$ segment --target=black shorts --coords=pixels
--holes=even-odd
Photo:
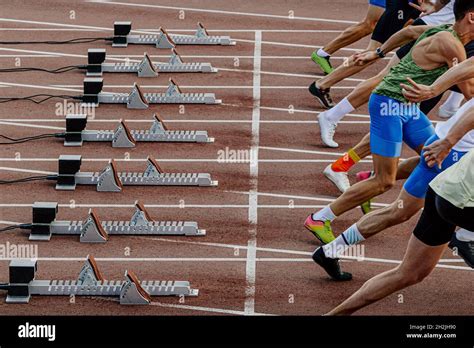
[[[420,16],[420,12],[411,6],[409,4],[409,0],[386,0],[386,10],[378,21],[371,38],[373,40],[383,44],[394,34],[403,28],[410,19],[415,19]]]
[[[420,241],[430,246],[439,246],[448,243],[451,239],[457,226],[464,228],[470,231],[474,231],[474,220],[472,217],[474,213],[474,207],[467,207],[461,209],[451,204],[451,203],[435,193],[433,189],[429,186],[425,200],[425,204],[423,212],[413,233]]]

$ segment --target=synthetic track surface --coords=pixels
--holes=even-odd
[[[127,92],[135,80],[147,91],[162,91],[171,75],[186,91],[212,92],[225,103],[219,106],[187,106],[181,115],[177,105],[152,106],[149,110],[128,110],[122,105],[102,105],[96,111],[95,119],[88,124],[88,129],[113,129],[119,119],[127,120],[132,128],[147,129],[153,112],[159,112],[172,129],[207,130],[217,141],[211,144],[140,144],[134,149],[113,149],[107,144],[86,144],[81,148],[64,148],[59,140],[45,140],[0,148],[1,178],[8,179],[31,175],[17,170],[55,172],[59,154],[83,154],[83,170],[100,171],[111,157],[116,159],[120,170],[142,171],[147,155],[155,157],[168,171],[209,172],[220,185],[216,188],[126,188],[121,194],[98,193],[91,187],[80,187],[75,192],[55,191],[51,182],[36,182],[0,187],[0,219],[4,225],[10,222],[30,222],[33,201],[58,201],[61,205],[59,219],[84,220],[89,207],[101,205],[95,209],[103,219],[128,220],[132,213],[134,200],[141,200],[157,220],[195,220],[208,232],[204,238],[180,237],[154,238],[112,236],[106,245],[84,245],[69,237],[55,237],[48,243],[39,243],[39,279],[75,279],[87,254],[93,254],[107,279],[122,279],[125,269],[131,269],[143,280],[189,280],[194,288],[200,288],[200,296],[182,303],[176,298],[155,298],[154,307],[123,307],[106,298],[77,298],[73,305],[68,298],[34,297],[28,305],[7,305],[0,301],[0,314],[182,315],[235,314],[320,315],[335,306],[361,286],[368,278],[392,267],[402,259],[409,235],[417,219],[388,230],[364,243],[367,260],[363,261],[344,261],[343,267],[354,274],[354,281],[343,284],[332,282],[308,257],[318,243],[302,226],[306,214],[338,196],[338,190],[322,176],[324,167],[361,138],[369,128],[367,108],[360,108],[338,126],[336,138],[341,148],[333,150],[321,146],[315,120],[320,108],[307,92],[307,85],[322,74],[309,58],[313,46],[321,46],[352,22],[364,17],[366,1],[299,1],[294,5],[286,1],[240,1],[236,3],[217,1],[158,1],[143,0],[110,2],[44,1],[10,1],[2,6],[0,25],[0,41],[63,40],[81,37],[110,36],[114,20],[132,20],[134,30],[151,31],[163,26],[171,33],[191,34],[200,20],[216,35],[228,35],[237,40],[237,46],[214,47],[178,46],[177,50],[186,61],[210,62],[221,70],[216,74],[163,74],[153,79],[139,78],[132,74],[104,74],[105,90]],[[403,301],[395,294],[364,310],[360,314],[407,314],[430,315],[471,314],[472,273],[459,258],[447,251],[440,266],[423,283],[403,291]],[[106,48],[111,62],[126,58],[139,60],[146,50],[154,61],[165,61],[170,52],[149,46],[130,45],[127,49],[114,48],[101,42],[74,45],[0,45],[0,66],[14,67],[19,58],[22,67],[56,68],[73,64],[84,64],[88,48]],[[16,137],[60,131],[64,124],[62,117],[55,114],[57,100],[38,105],[27,102],[2,103],[0,110],[1,133]],[[39,93],[80,94],[84,74],[76,72],[55,75],[34,72],[0,74],[1,96],[25,96]],[[362,73],[337,85],[332,93],[339,101],[360,81],[375,74],[385,62],[379,62]],[[246,163],[218,163],[218,152],[226,150],[252,150],[259,154]],[[334,229],[338,234],[361,216],[356,209],[334,222]],[[0,243],[28,243],[25,233],[15,231],[0,234]],[[365,40],[337,53],[334,60],[338,65],[346,55],[366,46]],[[377,203],[389,203],[397,197],[399,186],[377,199]],[[0,281],[7,281],[9,260],[0,261]],[[365,161],[353,171],[370,169],[370,162]],[[412,152],[405,148],[402,157],[413,156]],[[430,117],[438,121],[435,109]],[[77,208],[70,208],[73,199]]]

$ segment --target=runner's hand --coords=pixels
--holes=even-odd
[[[411,2],[408,4],[422,13],[419,17],[423,17],[429,15],[438,11],[438,10],[435,5],[431,0],[418,0],[418,4],[414,3],[415,2]]]
[[[436,163],[440,169],[443,161],[449,154],[453,145],[445,139],[441,140],[438,140],[423,148],[423,155],[426,162],[429,167],[433,167]]]
[[[379,58],[379,57],[375,51],[363,51],[365,52],[355,53],[357,54],[353,55],[353,58],[355,65],[359,65],[360,66],[370,62]]]
[[[415,81],[408,77],[407,79],[410,85],[401,83],[402,91],[403,94],[409,101],[418,103],[426,100],[434,98],[436,94],[433,87],[420,84],[417,84]]]

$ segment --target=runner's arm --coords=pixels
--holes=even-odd
[[[439,11],[444,7],[451,1],[449,0],[418,0],[418,4],[416,4],[411,2],[408,4],[421,12],[420,18],[421,17],[425,16]]]
[[[409,26],[399,31],[390,37],[379,49],[385,54],[391,51],[396,48],[400,47],[409,42],[416,40],[427,30],[433,27],[425,25],[423,26]],[[379,58],[379,57],[375,51],[367,51],[362,53],[354,55],[355,65],[361,65]]]
[[[466,134],[470,131],[474,129],[474,107],[468,110],[465,115],[458,120],[453,126],[450,130],[445,138],[436,141],[427,146],[423,149],[424,153],[423,154],[428,166],[432,167],[437,163],[439,167],[443,161],[449,153],[452,147]]]
[[[437,45],[439,50],[438,53],[444,57],[444,62],[451,68],[467,60],[467,55],[466,50],[463,45],[459,40],[454,38],[450,33],[446,32],[442,32],[437,35],[442,36],[446,39],[437,40],[435,44]],[[470,81],[464,81],[462,82],[458,82],[457,86],[466,98],[470,99],[471,95],[471,85]]]
[[[401,84],[404,96],[410,101],[415,102],[419,102],[434,98],[442,93],[452,86],[465,81],[467,82],[468,96],[464,90],[463,92],[468,99],[474,95],[474,57],[473,57],[453,67],[440,77],[430,86],[423,85],[415,83],[412,79],[408,79],[411,85]]]

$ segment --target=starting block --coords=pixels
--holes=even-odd
[[[137,73],[139,77],[156,77],[160,73],[196,73],[200,72],[205,73],[214,73],[218,71],[218,69],[212,67],[211,63],[185,63],[173,47],[171,51],[171,56],[168,62],[152,62],[147,53],[144,53],[144,57],[141,62],[105,63],[106,55],[106,49],[88,49],[88,62],[86,76],[102,76],[103,73]]]
[[[153,296],[198,296],[199,290],[191,288],[189,281],[144,281],[140,282],[134,273],[130,271],[125,271],[125,281],[109,281],[104,279],[93,256],[89,255],[76,280],[36,280],[37,261],[28,259],[15,259],[10,262],[9,269],[10,283],[0,285],[0,290],[7,290],[6,303],[29,303],[31,296],[99,296],[118,297],[122,305],[143,305],[150,304]]]
[[[132,29],[132,22],[128,21],[122,22],[114,22],[114,36],[112,46],[115,47],[126,47],[130,44],[154,45],[158,48],[173,48],[177,45],[236,45],[236,42],[232,40],[229,36],[211,36],[203,25],[199,22],[196,33],[193,35],[186,35],[168,34],[166,30],[160,27],[157,32],[159,33],[135,35],[130,34]]]
[[[66,130],[64,144],[66,146],[82,146],[83,142],[110,142],[114,148],[130,148],[135,146],[137,142],[187,142],[206,143],[213,142],[214,138],[208,137],[207,131],[170,131],[157,114],[153,114],[153,122],[151,126],[148,130],[130,130],[124,121],[120,121],[115,130],[86,130],[87,120],[87,115],[83,114],[70,114],[66,116]]]
[[[143,93],[140,87],[135,82],[130,93],[120,93],[102,92],[103,82],[103,78],[84,78],[84,95],[81,97],[84,104],[98,106],[102,103],[107,104],[126,104],[128,109],[147,109],[150,104],[222,104],[221,100],[216,99],[215,94],[211,93],[183,93],[177,84],[170,78],[169,83],[166,93]]]
[[[35,202],[32,207],[33,213],[33,220],[29,240],[38,241],[49,241],[53,235],[76,235],[80,236],[79,240],[83,243],[104,243],[108,240],[110,235],[114,235],[169,236],[206,236],[206,231],[198,228],[197,222],[191,221],[156,221],[152,219],[142,203],[138,202],[135,203],[135,211],[129,221],[100,221],[95,211],[91,209],[86,220],[82,221],[64,221],[56,220],[56,216],[58,212],[58,203],[54,202]]]
[[[100,172],[81,172],[80,169],[82,158],[80,155],[61,155],[59,158],[59,166],[56,190],[75,190],[77,185],[95,185],[98,192],[121,192],[124,185],[125,186],[217,186],[219,182],[211,180],[210,174],[206,173],[167,173],[162,170],[154,159],[148,157],[146,170],[140,173],[134,172],[117,172],[114,160],[110,161],[108,165]]]

